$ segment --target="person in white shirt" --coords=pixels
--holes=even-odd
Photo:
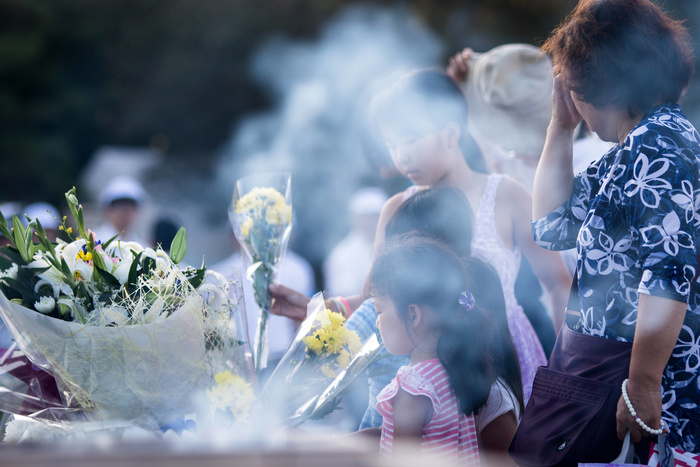
[[[242,251],[232,232],[229,232],[231,242],[234,247],[234,253],[225,259],[211,266],[211,270],[218,272],[230,280],[238,280],[242,276],[242,281],[246,316],[248,337],[252,347],[257,325],[260,309],[255,300],[251,281],[245,277],[245,272],[250,264],[248,258]],[[315,293],[315,285],[313,269],[307,260],[288,248],[285,255],[281,260],[279,266],[279,283],[311,296]],[[268,322],[268,335],[269,349],[267,374],[274,369],[277,363],[289,346],[295,334],[297,323],[285,317],[270,314]],[[231,291],[235,290],[232,286]]]
[[[121,176],[112,179],[100,194],[99,201],[106,221],[95,230],[97,239],[105,242],[120,233],[118,239],[124,241],[135,241],[144,246],[149,246],[133,232],[140,210],[140,206],[145,197],[145,192],[142,186],[133,177]]]

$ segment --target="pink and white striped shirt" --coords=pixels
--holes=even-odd
[[[413,366],[404,366],[399,369],[396,377],[377,396],[377,409],[383,417],[380,451],[383,456],[391,456],[393,441],[393,400],[399,389],[413,395],[421,395],[429,398],[432,403],[433,411],[432,419],[423,428],[421,447],[421,452],[432,457],[437,456],[445,460],[460,462],[460,464],[479,465],[478,438],[473,415],[467,416],[460,412],[457,398],[450,385],[447,372],[437,358],[420,362]]]

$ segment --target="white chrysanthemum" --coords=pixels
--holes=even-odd
[[[18,269],[19,271],[18,266],[15,262],[11,267],[6,270],[2,271],[0,271],[0,279],[4,278],[17,279]]]
[[[55,437],[53,431],[46,425],[42,423],[34,421],[25,417],[16,417],[5,426],[5,437],[2,443],[11,444],[16,444],[21,442],[34,441],[54,441]]]
[[[34,304],[35,309],[40,312],[46,314],[51,312],[54,310],[56,303],[53,297],[42,296],[38,302],[37,300]]]

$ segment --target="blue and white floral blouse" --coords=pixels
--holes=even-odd
[[[577,247],[577,268],[579,276],[579,295],[582,315],[580,325],[583,333],[625,341],[633,341],[639,294],[644,293],[688,303],[684,325],[663,377],[663,418],[669,426],[671,445],[696,453],[700,448],[700,379],[700,287],[690,287],[696,273],[696,246],[700,244],[700,136],[676,104],[667,104],[650,109],[622,143],[615,146],[575,178],[573,193],[568,201],[547,216],[533,223],[533,237],[540,246],[554,251]]]

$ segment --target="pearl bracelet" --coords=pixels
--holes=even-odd
[[[635,419],[636,423],[644,430],[652,435],[660,435],[664,430],[664,424],[661,420],[661,425],[659,429],[652,429],[647,425],[637,416],[636,412],[633,407],[626,390],[628,379],[625,379],[622,384],[622,395],[625,402],[630,413]]]

